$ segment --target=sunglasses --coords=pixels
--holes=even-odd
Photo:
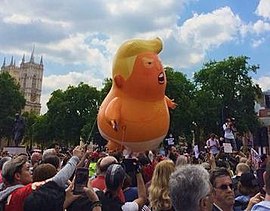
[[[224,184],[218,187],[216,187],[217,189],[226,190],[228,189],[228,186],[232,191],[233,187],[233,184],[229,184],[229,185]]]

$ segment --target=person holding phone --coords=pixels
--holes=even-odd
[[[105,193],[101,191],[97,192],[97,194],[99,197],[102,204],[102,210],[105,211],[117,211],[124,210],[122,211],[130,210],[137,211],[141,210],[141,209],[146,202],[147,200],[146,190],[142,175],[139,171],[136,174],[138,193],[138,198],[131,202],[124,202],[126,203],[121,202],[118,196],[119,192],[122,188],[126,173],[122,166],[119,164],[113,164],[108,167],[105,178],[106,186],[106,188]]]
[[[96,178],[91,181],[91,184],[93,188],[96,188],[102,191],[106,190],[105,179],[106,172],[109,166],[113,164],[118,163],[118,160],[113,156],[106,156],[102,158],[101,157],[99,161],[98,159],[97,165],[98,171],[99,172]],[[122,202],[125,202],[125,199],[123,191],[121,191],[123,190],[119,191],[119,197]]]
[[[65,198],[64,208],[68,211],[101,211],[102,209],[102,205],[100,201],[91,184],[90,180],[88,180],[87,185],[80,190],[83,191],[79,194],[75,192],[77,195],[74,194],[75,185],[76,177],[73,181],[69,186],[66,191],[66,200]],[[80,169],[79,171],[76,172],[80,172]]]

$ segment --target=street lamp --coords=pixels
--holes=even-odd
[[[227,105],[223,106],[222,107],[222,119],[221,126],[224,122],[225,116],[224,114],[225,108],[227,111],[228,107]]]

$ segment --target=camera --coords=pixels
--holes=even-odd
[[[73,193],[76,194],[80,194],[84,193],[83,188],[87,186],[88,181],[89,177],[89,172],[88,168],[87,168],[79,167],[81,168],[77,168],[75,178]]]
[[[135,172],[139,173],[141,169],[141,166],[139,162],[136,158],[127,158],[123,159],[122,163],[121,163],[127,174],[128,173]]]

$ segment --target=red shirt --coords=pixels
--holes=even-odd
[[[17,189],[10,194],[7,200],[7,204],[5,206],[5,211],[23,211],[23,207],[24,201],[28,195],[29,196],[32,192],[32,183],[29,184],[23,187]]]

